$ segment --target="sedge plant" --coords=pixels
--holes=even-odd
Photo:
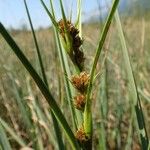
[[[91,126],[91,111],[89,111],[89,99],[90,93],[91,91],[89,90],[91,86],[89,86],[88,91],[87,89],[89,80],[90,82],[89,85],[93,85],[92,84],[92,79],[94,75],[93,71],[95,70],[91,71],[91,76],[90,80],[89,79],[89,75],[83,72],[84,62],[84,54],[80,48],[82,44],[82,40],[78,35],[79,31],[68,21],[67,20],[64,11],[62,1],[60,0],[60,4],[63,18],[59,23],[57,23],[51,14],[52,13],[49,13],[53,23],[60,34],[61,35],[64,48],[69,56],[78,73],[81,73],[77,76],[72,77],[72,84],[74,84],[75,88],[82,93],[86,94],[86,90],[87,90],[87,101],[82,104],[81,102],[81,106],[75,105],[80,108],[85,106],[84,115],[83,129],[79,129],[77,132],[76,140],[69,126],[60,109],[46,86],[47,85],[47,81],[45,75],[42,63],[38,46],[36,38],[34,32],[31,20],[26,3],[24,0],[28,16],[31,26],[37,50],[41,68],[42,69],[43,77],[44,81],[45,79],[45,83],[43,82],[41,78],[37,73],[21,50],[12,38],[8,33],[2,24],[0,24],[0,31],[5,40],[6,40],[16,55],[20,60],[25,67],[29,72],[45,97],[51,107],[51,109],[58,121],[65,131],[72,146],[72,148],[76,148],[79,147],[79,146],[77,142],[78,140],[82,143],[84,139],[86,142],[90,140],[90,143],[92,143],[91,138],[92,133],[90,128],[90,133],[89,130],[89,126]],[[106,23],[106,27],[103,29],[108,31],[111,20],[115,10],[119,1],[115,1],[115,2],[112,7],[113,8],[110,13],[110,15]],[[101,48],[102,48],[107,32],[103,32],[105,33],[102,36],[102,44],[100,41]],[[77,101],[79,99],[85,100],[86,95],[81,95],[78,97],[76,97]],[[80,12],[79,10],[78,17],[78,25],[80,22],[79,28],[81,28],[80,16]],[[83,80],[83,82],[81,85],[77,85],[77,81],[75,80]],[[96,55],[96,59],[98,60],[98,55]],[[83,142],[83,147],[86,147]],[[80,135],[81,133],[81,139],[80,137],[79,139]],[[96,63],[93,64],[96,66]],[[69,26],[69,30],[68,32],[68,28]]]
[[[71,112],[71,123],[67,120],[62,108],[52,93],[44,66],[44,62],[42,58],[43,53],[41,53],[35,33],[30,14],[26,1],[24,0],[24,2],[32,33],[38,59],[38,63],[40,67],[40,73],[36,71],[26,55],[24,54],[19,46],[1,23],[0,24],[0,32],[2,36],[6,41],[33,79],[43,95],[49,105],[50,111],[42,110],[37,98],[33,98],[31,112],[37,115],[38,124],[33,125],[28,116],[24,117],[25,122],[39,134],[44,130],[39,127],[42,126],[50,138],[50,132],[49,125],[43,123],[48,122],[49,112],[53,122],[56,140],[59,149],[67,149],[65,142],[70,144],[69,148],[77,150],[80,149],[91,150],[94,142],[93,133],[93,112],[92,108],[93,104],[93,90],[96,77],[96,69],[110,26],[119,3],[119,0],[113,0],[112,6],[106,19],[95,53],[92,63],[91,70],[87,72],[85,62],[86,58],[83,46],[84,41],[82,36],[81,8],[82,0],[78,0],[76,22],[74,23],[66,17],[63,1],[59,0],[60,7],[62,16],[62,20],[57,20],[52,0],[50,0],[50,10],[43,0],[39,0],[50,18],[53,26],[55,43],[57,47],[57,52],[63,74],[66,95],[68,101],[66,103],[68,104],[66,108]],[[118,14],[115,15],[116,23],[118,27],[120,39],[122,46],[122,50],[125,64],[125,68],[128,74],[129,81],[133,91],[130,94],[134,103],[132,110],[132,116],[135,110],[136,113],[141,135],[141,141],[143,150],[148,148],[148,138],[147,134],[140,101],[137,89],[125,43],[121,25]],[[11,147],[6,135],[6,131],[16,140],[18,144],[24,147],[26,143],[19,135],[15,135],[14,131],[7,125],[7,123],[0,118],[0,135],[0,148],[11,149]],[[27,114],[26,109],[21,101],[21,97],[18,92],[16,84],[13,81],[17,97],[17,103],[21,109],[23,116]],[[34,148],[44,149],[41,137],[34,134],[32,134],[33,138],[37,141]],[[128,139],[126,149],[130,146],[131,126],[133,121],[131,117],[130,124],[130,129],[128,133]],[[100,127],[103,130],[98,130],[104,135],[99,138],[99,140],[106,137],[105,127],[103,123]],[[31,89],[30,81],[28,79],[27,83],[28,91],[31,97],[35,97]],[[105,138],[103,141],[99,141],[99,148],[107,149]],[[104,119],[107,115],[104,109],[100,105],[101,111],[101,115]],[[106,78],[103,82],[103,87],[106,88]],[[63,139],[65,134],[67,140]],[[103,95],[106,95],[103,90]],[[9,78],[12,78],[11,74]],[[106,71],[104,75],[106,75]]]

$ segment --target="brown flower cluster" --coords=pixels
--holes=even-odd
[[[81,72],[83,70],[84,64],[84,54],[80,48],[80,46],[81,46],[83,42],[81,38],[79,36],[79,31],[70,21],[66,21],[66,29],[67,31],[65,31],[65,24],[64,20],[60,20],[58,23],[60,31],[60,35],[61,35],[65,43],[67,43],[67,41],[66,36],[68,33],[69,37],[69,41],[71,44],[71,46],[69,50],[69,53],[68,53],[72,61],[75,65],[77,65]],[[65,33],[67,32],[67,34]],[[66,49],[66,46],[65,47]]]
[[[85,95],[80,94],[74,97],[74,105],[76,109],[81,110],[83,111],[85,106]]]
[[[84,131],[83,127],[82,127],[77,130],[79,131],[77,131],[75,136],[77,140],[81,143],[85,143],[89,140],[88,135],[87,137]]]
[[[78,75],[76,75],[72,76],[71,81],[73,85],[79,92],[83,94],[86,93],[87,87],[88,87],[89,79],[89,74],[86,73],[86,72],[82,72]]]
[[[74,97],[74,104],[75,108],[79,110],[84,111],[84,109],[86,101],[86,91],[88,86],[89,80],[89,74],[86,73],[86,72],[82,72],[78,75],[76,75],[72,76],[71,81],[72,84],[79,93],[78,95]]]

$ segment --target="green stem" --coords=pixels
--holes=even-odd
[[[79,31],[79,36],[82,37],[82,29],[81,16],[81,8],[82,0],[78,0],[77,7],[77,20],[75,24],[76,28],[77,27]]]
[[[89,85],[87,91],[86,103],[84,113],[84,128],[85,132],[87,135],[87,136],[91,137],[92,135],[92,117],[91,106],[92,102],[91,95],[93,83],[94,77],[95,72],[96,68],[99,58],[102,49],[108,32],[111,22],[113,18],[114,14],[119,2],[119,0],[114,0],[111,10],[107,18],[107,20],[103,29],[101,37],[99,43],[98,47],[96,51],[96,56],[95,54],[93,65],[91,70],[90,75]]]
[[[40,66],[43,79],[43,81],[44,81],[47,86],[48,84],[48,82],[46,76],[44,67],[41,55],[37,40],[34,29],[30,15],[26,1],[27,0],[24,0],[24,3],[26,10],[30,25],[31,28],[34,41],[38,56]]]
[[[69,74],[70,70],[69,72],[69,67],[67,67],[67,63],[66,65],[65,60],[62,47],[61,44],[58,32],[56,28],[54,28],[55,36],[57,42],[58,50],[59,55],[63,71],[64,71],[65,77],[64,76],[65,80],[66,87],[65,85],[66,89],[68,98],[68,101],[70,108],[72,119],[74,132],[75,131],[77,130],[77,127],[76,118],[77,120],[75,110],[73,106],[72,99],[73,98],[72,93],[71,86],[68,79],[70,72]],[[53,4],[51,0],[50,1],[50,3],[52,11],[52,15],[55,20],[55,15],[53,7]]]

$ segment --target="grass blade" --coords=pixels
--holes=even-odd
[[[135,106],[135,111],[139,127],[139,131],[141,139],[142,147],[143,150],[149,149],[148,148],[148,142],[149,144],[148,136],[145,125],[144,116],[143,118],[143,113],[139,96],[137,89],[136,83],[132,69],[130,61],[126,44],[122,28],[121,23],[118,12],[116,12],[115,17],[118,30],[121,43],[122,47],[122,51],[125,65],[125,67],[127,74],[129,82],[129,90],[131,98],[133,105],[134,108]]]
[[[22,89],[19,87],[17,85],[14,79],[15,78],[13,74],[9,73],[9,76],[11,80],[14,94],[15,98],[16,96],[15,100],[18,106],[21,113],[21,114],[23,121],[24,125],[25,123],[26,128],[30,129],[32,128],[31,115],[27,110],[26,108],[27,106],[26,102],[23,100],[23,96],[21,94],[22,90],[21,92]]]
[[[26,9],[27,14],[31,29],[34,41],[37,52],[39,62],[40,66],[43,79],[43,81],[44,81],[46,85],[48,85],[48,81],[47,81],[45,72],[43,63],[42,59],[41,55],[42,56],[41,54],[37,40],[34,29],[30,15],[29,10],[27,5],[26,0],[24,0],[24,4]]]
[[[7,137],[4,129],[3,128],[2,124],[0,122],[0,149],[2,147],[3,150],[11,150],[11,146]]]
[[[108,93],[107,80],[108,80],[107,77],[107,60],[105,60],[104,69],[102,76],[102,80],[100,85],[99,94],[100,99],[99,104],[100,117],[101,117],[103,121],[101,122],[99,126],[100,130],[99,128],[100,132],[99,130],[100,134],[99,132],[99,148],[104,150],[108,149],[106,147],[106,141],[107,137],[105,129],[105,123],[104,121],[107,120],[108,108],[108,100],[107,93],[108,95],[107,91]]]
[[[24,0],[24,4],[26,9],[27,14],[31,28],[34,41],[36,49],[38,56],[38,58],[41,70],[43,80],[48,88],[49,88],[48,85],[48,83],[44,67],[42,59],[41,55],[42,56],[39,48],[37,40],[34,29],[30,15],[26,1],[27,0]],[[57,142],[60,150],[61,149],[65,146],[64,145],[62,139],[62,137],[60,129],[58,125],[58,123],[52,111],[51,110],[51,114],[54,126],[55,133],[57,138]]]
[[[93,85],[95,71],[99,58],[102,49],[108,32],[111,22],[113,18],[114,14],[119,2],[119,0],[114,0],[112,7],[108,16],[102,32],[101,36],[96,53],[94,59],[94,60],[90,74],[90,77],[89,84],[87,92],[86,103],[84,113],[84,125],[85,133],[89,136],[91,137],[92,131],[92,120],[91,103],[92,103],[91,100],[92,85]]]
[[[52,110],[61,126],[64,130],[73,149],[74,149],[79,146],[78,145],[73,133],[70,128],[64,116],[61,111],[52,95],[49,91],[47,87],[40,77],[39,76],[26,57],[22,52],[21,50],[15,42],[8,33],[2,24],[0,22],[0,33],[1,33],[3,37],[7,42],[12,49],[13,51],[19,59],[30,74],[39,88],[41,92],[42,93],[49,104]]]
[[[9,126],[1,117],[0,119],[0,123],[7,132],[11,135],[14,140],[16,140],[16,141],[20,146],[25,147],[26,145],[26,144],[22,139],[22,138],[15,133],[11,127],[9,127]]]
[[[81,11],[82,0],[78,0],[77,9],[77,20],[75,24],[76,28],[77,27],[79,31],[79,36],[82,37],[82,26],[81,17],[81,13],[82,9]]]

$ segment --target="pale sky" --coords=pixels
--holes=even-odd
[[[22,25],[24,24],[28,24],[28,21],[24,5],[23,0],[0,0],[0,23],[1,21],[4,25],[4,26],[8,27],[12,26],[14,28],[18,28]],[[50,25],[51,23],[48,16],[47,15],[40,2],[40,0],[27,0],[27,2],[32,19],[34,27],[37,28],[41,26],[46,27]],[[104,7],[105,3],[106,0],[83,0],[82,4],[83,18],[84,19],[85,19],[92,13],[96,13],[98,10],[98,1],[101,5],[101,7]],[[63,0],[67,15],[71,11],[72,5],[73,7],[73,18],[75,18],[76,12],[76,4],[77,0]],[[53,0],[54,4],[55,12],[56,10],[57,18],[59,19],[61,18],[60,13],[59,0]],[[48,7],[49,5],[49,0],[44,0]],[[107,0],[109,1],[111,0]]]

